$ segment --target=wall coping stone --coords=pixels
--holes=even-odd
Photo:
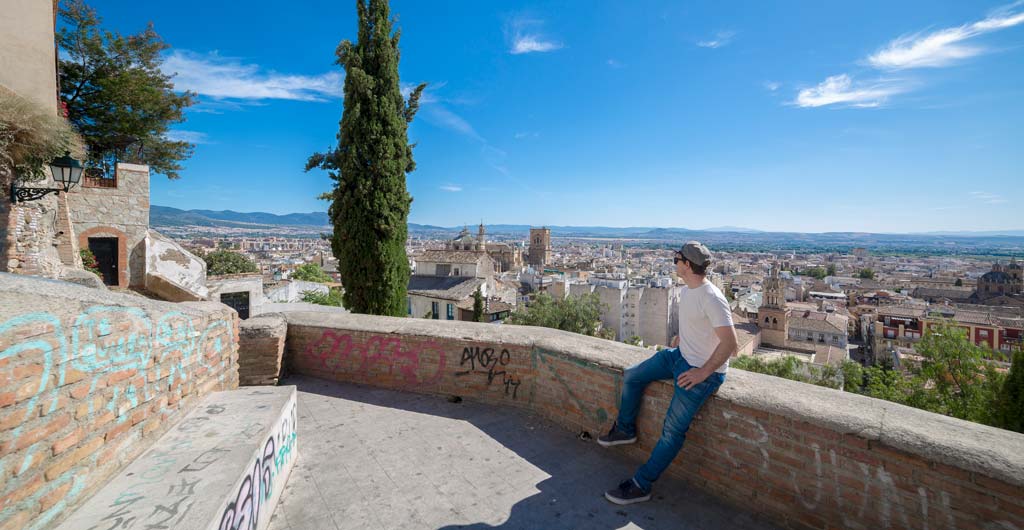
[[[146,310],[162,311],[177,310],[192,316],[199,316],[207,313],[224,311],[225,306],[217,302],[191,302],[178,304],[150,299],[140,295],[88,287],[64,281],[5,273],[0,273],[0,294],[12,294],[26,299],[33,298],[60,298],[77,300],[82,302],[108,305],[131,306]],[[2,315],[5,309],[15,313],[25,311],[24,307],[5,307],[0,309]]]
[[[874,398],[731,368],[725,382],[717,393],[717,397],[740,406],[763,411],[875,442],[936,462],[980,473],[1016,486],[1024,486],[1024,434],[1017,433],[953,418]],[[504,324],[500,325],[353,314],[337,314],[306,312],[283,313],[289,325],[330,328],[361,332],[435,337],[442,339],[507,343],[549,351],[615,370],[622,370],[647,358],[653,352],[639,347],[547,328]]]

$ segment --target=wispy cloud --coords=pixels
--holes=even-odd
[[[621,68],[624,66],[621,62],[613,58],[608,58],[610,59],[607,59],[606,63],[609,67],[614,68],[616,69]]]
[[[761,84],[765,89],[773,92],[779,89],[783,85],[779,82],[773,81],[765,81]]]
[[[463,118],[443,105],[432,102],[428,102],[421,107],[424,119],[435,126],[450,130],[478,141],[484,141],[471,124]]]
[[[988,192],[978,191],[973,191],[969,193],[971,197],[976,200],[981,201],[987,204],[1000,204],[1007,203],[1008,200],[999,195]]]
[[[1023,2],[1017,2],[992,12],[987,18],[969,24],[937,30],[928,33],[922,32],[901,36],[867,58],[866,62],[876,68],[888,70],[898,70],[914,68],[947,66],[962,60],[982,54],[988,51],[986,47],[965,42],[981,35],[1019,25],[1024,23],[1024,11],[1021,7]]]
[[[862,108],[877,107],[885,103],[888,97],[907,91],[907,86],[893,80],[880,80],[874,83],[855,83],[846,73],[828,77],[825,81],[814,87],[802,89],[798,93],[794,104],[801,107],[818,107],[837,104]]]
[[[736,35],[736,31],[720,31],[716,33],[714,38],[699,41],[695,44],[700,47],[715,49],[729,44]]]
[[[535,138],[539,137],[539,132],[534,132],[522,131],[514,133],[514,138],[516,139]]]
[[[506,25],[505,32],[510,46],[509,53],[515,55],[530,53],[540,53],[553,51],[563,48],[562,43],[544,35],[542,29],[544,21],[520,16],[512,18]]]
[[[181,50],[176,50],[166,56],[161,68],[165,74],[172,75],[175,89],[192,91],[207,97],[221,99],[252,100],[280,99],[306,101],[325,101],[329,99],[343,97],[344,76],[343,72],[329,72],[313,76],[289,74],[266,70],[255,64],[245,63],[239,59],[221,56],[215,52],[204,54]]]
[[[444,191],[451,192],[460,192],[462,191],[462,187],[456,185],[448,184],[446,185],[440,186],[440,189]]]
[[[169,140],[174,141],[182,141],[194,144],[209,144],[210,142],[206,133],[197,131],[181,130],[171,130],[166,133],[165,137]]]

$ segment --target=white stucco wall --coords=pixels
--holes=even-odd
[[[51,0],[0,0],[0,83],[19,95],[57,113],[59,107],[58,103],[54,27],[54,8]]]
[[[149,230],[145,238],[145,271],[147,278],[154,274],[180,288],[195,294],[198,298],[205,298],[210,294],[207,285],[207,273],[205,261],[184,249],[174,241],[154,230]]]

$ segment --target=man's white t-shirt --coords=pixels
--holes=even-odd
[[[732,315],[728,301],[720,290],[706,279],[703,284],[696,288],[682,287],[677,310],[678,318],[679,349],[684,359],[693,367],[702,367],[709,359],[720,342],[713,328],[733,325]],[[725,374],[728,367],[728,359],[716,372]]]

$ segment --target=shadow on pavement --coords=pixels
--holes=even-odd
[[[530,485],[540,491],[512,503],[507,520],[496,526],[482,522],[441,526],[442,530],[467,529],[617,529],[621,528],[666,529],[730,528],[767,529],[776,527],[761,517],[738,509],[675,478],[665,476],[656,484],[652,501],[628,506],[615,505],[605,499],[602,494],[633,474],[636,464],[612,448],[603,448],[591,440],[583,440],[555,424],[514,407],[503,407],[496,411],[494,406],[468,400],[453,404],[443,397],[388,390],[352,384],[331,382],[304,376],[292,376],[281,384],[294,384],[303,392],[468,422],[519,457],[551,477]],[[524,491],[524,484],[510,484],[508,490]],[[503,492],[482,491],[478,495],[499,495]],[[679,458],[685,458],[685,446]]]

